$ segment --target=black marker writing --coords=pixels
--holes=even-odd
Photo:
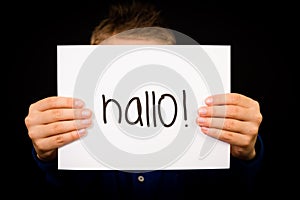
[[[159,120],[164,127],[171,127],[175,122],[177,118],[178,106],[177,102],[174,96],[171,94],[166,93],[161,95],[156,106],[156,96],[155,91],[151,91],[151,97],[147,91],[145,91],[145,107],[146,123],[147,127],[151,127],[150,121],[151,115],[150,117],[149,106],[150,103],[149,98],[153,98],[152,99],[152,118],[153,126],[155,127],[157,126],[156,115],[158,115]],[[133,125],[139,124],[140,126],[144,126],[142,115],[144,110],[143,109],[141,101],[139,97],[132,97],[126,105],[124,114],[125,120],[128,124]],[[122,123],[122,107],[119,102],[115,99],[107,99],[103,93],[102,97],[103,111],[103,122],[107,125],[107,108],[108,104],[110,104],[117,107],[118,117],[118,123]],[[174,111],[172,120],[168,123],[164,118],[162,114],[162,104],[166,99],[170,99],[173,103]],[[185,90],[183,90],[182,95],[184,120],[187,121],[187,112],[186,103],[187,103]],[[132,106],[136,106],[137,116],[135,120],[130,120],[128,114],[129,110]],[[155,111],[157,107],[157,112]],[[187,123],[185,126],[187,127]]]

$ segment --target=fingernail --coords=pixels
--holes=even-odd
[[[78,99],[76,99],[74,103],[74,107],[76,108],[80,108],[84,106],[84,102]]]
[[[87,117],[91,116],[91,111],[88,109],[84,109],[86,110],[83,110],[81,114],[82,114],[83,117]]]
[[[208,128],[206,127],[201,127],[201,131],[204,133],[207,133],[208,132]]]
[[[86,134],[86,129],[81,129],[77,131],[78,135],[80,135],[81,136]]]
[[[91,122],[91,119],[85,119],[80,121],[82,122],[80,123],[85,124],[91,124],[92,120]]]
[[[207,109],[205,108],[200,108],[199,111],[200,114],[206,114],[207,113]]]
[[[201,117],[198,117],[197,120],[198,123],[204,123],[205,122],[205,118]]]
[[[211,104],[213,102],[213,98],[211,97],[209,97],[205,100],[206,104]]]

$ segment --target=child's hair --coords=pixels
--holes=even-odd
[[[161,16],[161,12],[156,8],[154,4],[133,1],[130,3],[124,3],[112,4],[109,10],[108,17],[101,21],[99,25],[93,30],[90,42],[91,45],[97,45],[112,36],[117,35],[118,38],[127,39],[149,39],[154,40],[161,41],[166,44],[175,44],[175,39],[172,33],[167,29]]]

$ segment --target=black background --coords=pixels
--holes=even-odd
[[[170,27],[195,39],[199,44],[220,45],[231,45],[232,91],[244,94],[260,102],[263,121],[260,129],[260,133],[264,141],[266,155],[263,169],[257,184],[257,193],[266,195],[277,194],[290,195],[290,178],[296,176],[295,164],[291,157],[292,149],[290,145],[292,139],[291,134],[298,134],[289,132],[290,122],[290,112],[293,99],[291,93],[291,71],[293,67],[290,62],[289,44],[293,44],[292,34],[296,25],[293,5],[275,3],[241,2],[229,5],[226,1],[222,2],[210,1],[155,1],[160,7]],[[108,2],[113,1],[99,1],[95,3],[85,1],[62,3],[41,0],[38,4],[25,2],[7,6],[9,13],[4,19],[7,28],[1,30],[8,35],[2,39],[9,44],[7,57],[9,62],[5,65],[11,74],[4,78],[3,88],[9,88],[9,92],[5,95],[3,107],[8,108],[5,116],[8,120],[4,133],[6,139],[2,142],[6,148],[3,154],[7,165],[3,162],[2,167],[8,178],[5,185],[10,189],[18,191],[24,188],[36,188],[33,181],[40,175],[31,155],[31,143],[24,122],[30,104],[47,96],[56,95],[56,45],[70,45],[89,44],[89,38],[93,29],[106,14]],[[234,189],[228,192],[234,193]],[[34,192],[30,189],[28,193]],[[14,192],[10,195],[18,194]]]

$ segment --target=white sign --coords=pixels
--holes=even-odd
[[[202,133],[196,122],[198,108],[204,105],[204,99],[210,95],[230,92],[230,46],[196,45],[71,45],[57,47],[58,69],[58,95],[79,98],[93,111],[93,126],[88,129],[88,134],[84,137],[59,149],[58,154],[58,169],[106,170],[144,170],[171,169],[210,169],[229,168],[230,148],[229,144],[220,141],[209,137]]]

